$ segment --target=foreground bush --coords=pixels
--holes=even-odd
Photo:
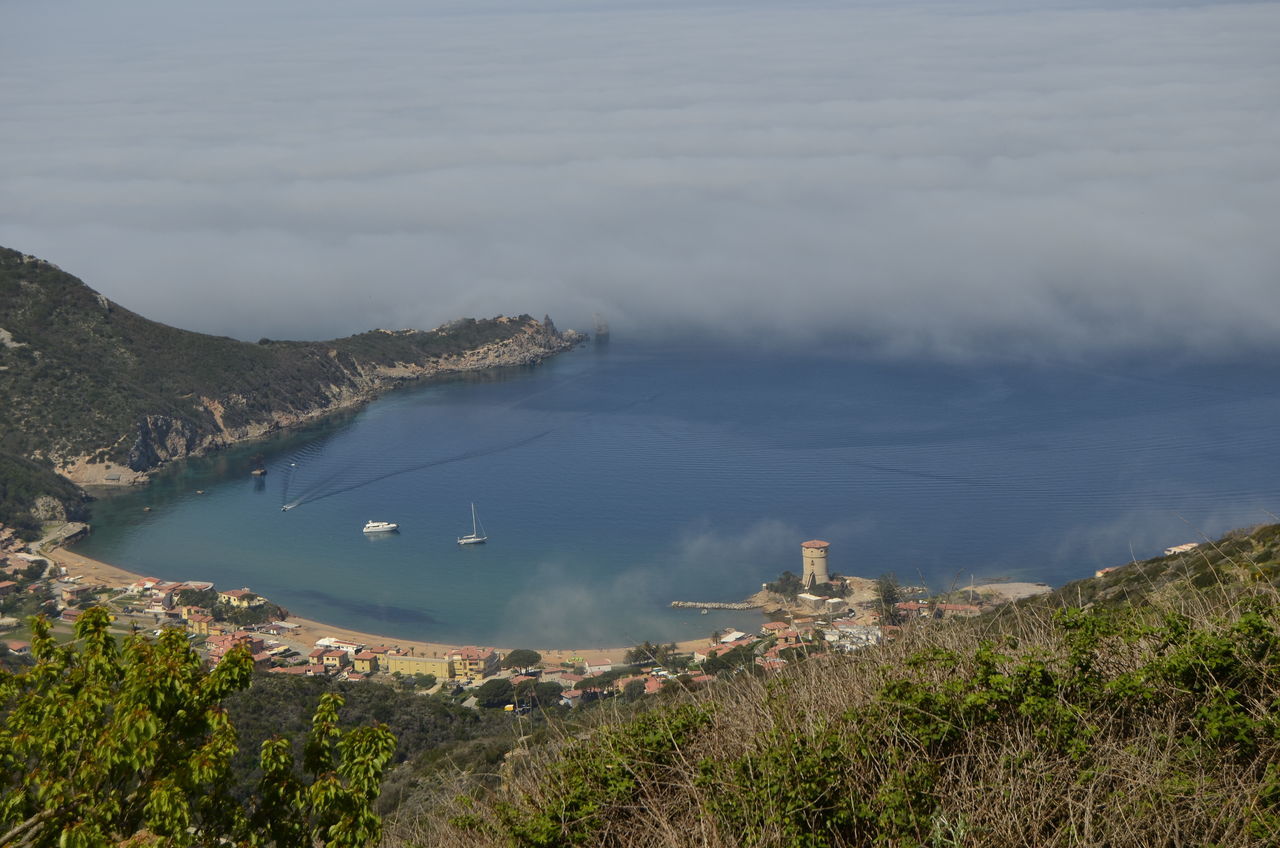
[[[304,749],[302,777],[295,770],[292,746],[284,739],[270,739],[261,746],[261,782],[248,801],[235,800],[229,766],[237,749],[236,734],[220,703],[228,694],[249,685],[253,661],[243,649],[233,650],[208,674],[180,631],[168,630],[153,644],[134,634],[119,647],[108,631],[109,615],[103,608],[86,610],[76,625],[77,642],[59,647],[42,618],[33,624],[35,666],[15,675],[0,672],[0,846],[78,848],[114,844],[181,846],[195,845],[362,846],[379,838],[380,821],[372,809],[383,770],[393,754],[395,738],[382,726],[341,731],[337,725],[338,695],[323,696]]]
[[[534,751],[509,763],[501,789],[460,798],[446,812],[405,815],[393,830],[393,842],[413,845],[620,846],[859,846],[1280,845],[1280,607],[1274,594],[1213,598],[1197,593],[1163,605],[1102,611],[1030,609],[1002,619],[920,628],[898,643],[852,656],[807,661],[768,681],[745,680],[688,703],[657,708],[638,718],[603,726],[581,739],[566,740],[558,752]]]

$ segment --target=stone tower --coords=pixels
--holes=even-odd
[[[829,574],[827,564],[827,558],[829,543],[821,540],[810,540],[802,543],[803,568],[802,581],[806,591],[816,585],[829,582]]]

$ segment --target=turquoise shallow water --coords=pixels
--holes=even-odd
[[[78,550],[156,576],[250,586],[300,615],[398,637],[539,647],[694,637],[729,624],[755,625],[756,614],[671,611],[670,600],[738,600],[786,568],[799,571],[799,542],[816,537],[829,540],[834,570],[871,577],[889,571],[943,589],[976,574],[1061,583],[1173,544],[1271,519],[1280,501],[1276,435],[1280,398],[1274,368],[1151,364],[1088,368],[1041,364],[959,365],[866,362],[710,348],[658,349],[618,346],[580,349],[543,364],[406,389],[323,427],[169,469],[152,486],[94,504],[94,533]],[[454,539],[469,530],[473,500],[491,541],[460,549]],[[360,532],[367,519],[399,522],[401,533],[373,538]],[[266,478],[249,477],[249,456],[266,455]]]

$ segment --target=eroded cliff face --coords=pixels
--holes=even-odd
[[[138,424],[138,437],[129,452],[127,466],[134,471],[145,471],[175,457],[190,455],[197,452],[205,441],[192,422],[167,416],[151,415],[146,417]]]
[[[246,394],[199,398],[193,416],[147,415],[140,419],[124,464],[103,459],[107,448],[82,456],[60,458],[60,474],[80,485],[106,486],[145,483],[148,473],[168,462],[205,453],[308,423],[330,414],[360,406],[398,385],[446,374],[534,364],[583,342],[585,336],[572,330],[561,332],[531,320],[515,336],[456,354],[388,364],[370,362],[333,350],[327,352],[331,365],[325,382],[314,386],[303,401],[267,409]]]

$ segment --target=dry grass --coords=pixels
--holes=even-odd
[[[744,676],[635,716],[597,710],[595,727],[508,758],[494,789],[481,790],[465,775],[428,793],[388,823],[386,842],[399,846],[597,845],[604,846],[831,846],[858,845],[995,846],[1263,846],[1280,844],[1280,666],[1280,600],[1271,586],[1233,584],[1177,593],[1162,591],[1154,602],[1113,612],[1064,617],[1045,603],[1019,606],[998,617],[912,629],[899,641],[850,656],[812,659],[769,679]]]

